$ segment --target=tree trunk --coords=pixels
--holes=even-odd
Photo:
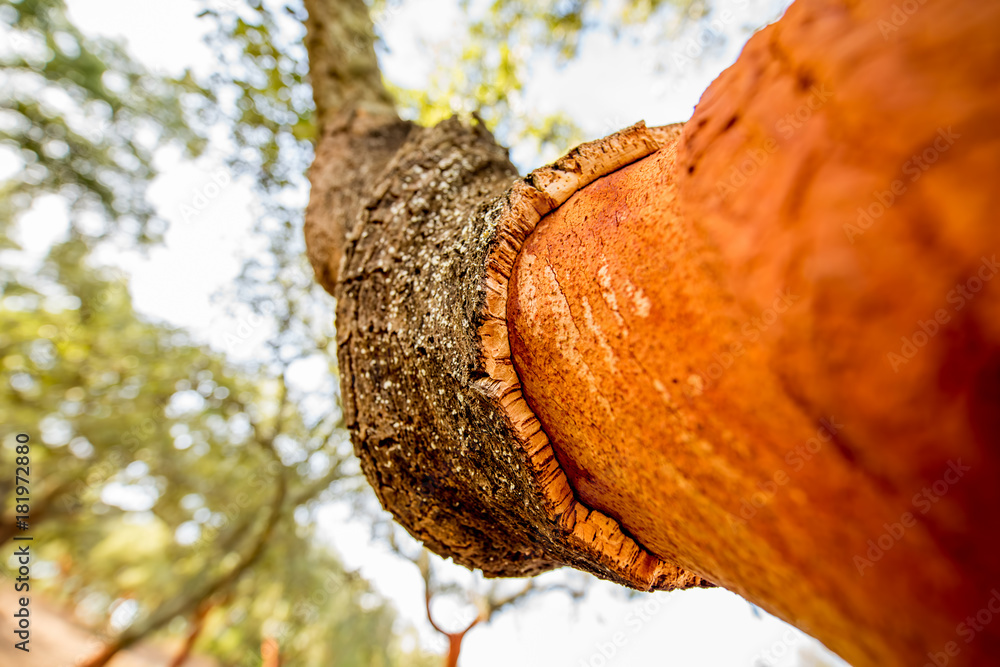
[[[364,470],[386,508],[427,547],[492,576],[530,574],[566,563],[644,591],[721,584],[814,635],[855,665],[990,664],[1000,657],[998,530],[1000,395],[1000,297],[996,177],[1000,169],[999,6],[962,2],[918,5],[906,12],[888,0],[859,4],[828,0],[799,0],[781,21],[754,36],[735,65],[713,83],[684,129],[635,127],[578,149],[521,181],[483,127],[452,120],[429,130],[388,123],[354,141],[373,141],[393,126],[398,148],[374,151],[350,203],[331,207],[331,160],[347,140],[324,134],[314,168],[308,239],[317,277],[338,299],[338,344],[345,417]]]

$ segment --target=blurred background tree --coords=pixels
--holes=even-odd
[[[177,79],[149,73],[114,42],[86,38],[69,21],[60,0],[2,2],[0,12],[12,50],[3,59],[3,143],[15,150],[26,167],[3,184],[5,257],[0,312],[0,355],[4,376],[0,397],[5,443],[13,442],[12,424],[38,424],[41,442],[32,448],[31,532],[38,539],[36,555],[52,571],[42,584],[108,637],[107,645],[88,664],[104,664],[118,651],[160,630],[186,634],[183,652],[199,641],[209,653],[230,663],[255,661],[262,632],[277,639],[283,657],[297,664],[420,665],[424,655],[399,649],[394,611],[314,540],[313,507],[325,498],[355,493],[360,486],[336,410],[327,405],[308,413],[285,377],[291,365],[325,346],[332,318],[329,309],[306,303],[312,280],[289,284],[285,264],[300,264],[293,243],[284,255],[247,265],[246,288],[266,263],[272,293],[247,295],[261,311],[257,324],[275,331],[259,362],[238,366],[175,329],[146,321],[132,309],[126,276],[96,264],[93,257],[104,244],[143,246],[159,242],[165,226],[145,197],[154,176],[153,150],[166,142],[181,142],[190,156],[202,151],[209,124],[220,120],[211,91],[194,83],[190,75]],[[70,202],[70,229],[37,267],[30,266],[7,232],[36,199],[49,193]],[[0,540],[9,540],[16,531],[13,505],[5,501]],[[280,230],[272,230],[263,216],[260,231],[281,247]],[[271,182],[282,178],[276,165],[266,165]],[[5,478],[0,493],[8,499],[14,488]]]
[[[111,41],[88,39],[68,20],[63,2],[55,0],[0,1],[0,15],[8,47],[2,61],[4,84],[0,99],[4,122],[0,130],[0,142],[16,151],[25,168],[4,183],[0,198],[0,229],[7,239],[10,224],[43,194],[59,194],[69,204],[72,231],[91,241],[115,236],[143,245],[160,239],[166,226],[146,199],[146,188],[156,174],[152,164],[154,150],[165,143],[178,142],[190,156],[198,156],[207,144],[204,135],[193,129],[192,119],[211,120],[212,100],[187,71],[182,77],[164,77],[149,71],[129,56],[122,46]]]
[[[619,4],[600,0],[542,0],[531,2],[520,0],[491,0],[487,4],[461,0],[462,9],[474,15],[464,40],[456,43],[448,61],[435,71],[429,87],[417,90],[390,86],[402,117],[413,119],[423,125],[433,125],[458,112],[477,113],[505,146],[531,145],[538,154],[555,157],[577,144],[597,137],[588,135],[568,114],[561,112],[541,114],[526,107],[525,88],[539,62],[549,59],[557,66],[565,65],[579,56],[581,41],[588,32],[610,32],[616,39],[637,40],[641,31],[646,30],[646,37],[667,42],[678,39],[682,33],[709,15],[711,6],[703,0],[627,0]],[[372,3],[376,26],[400,4],[400,0],[383,0]],[[650,62],[648,73],[662,72],[666,62]],[[485,11],[473,12],[474,5],[485,6]],[[391,48],[382,40],[380,48]]]

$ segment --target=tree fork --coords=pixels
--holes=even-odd
[[[712,85],[683,129],[636,126],[583,147],[521,180],[484,127],[453,120],[429,129],[398,125],[397,148],[374,153],[365,190],[337,215],[313,202],[330,200],[328,135],[318,146],[307,235],[318,278],[336,297],[344,414],[364,471],[387,510],[430,549],[492,576],[526,575],[567,564],[645,591],[721,584],[806,630],[856,665],[919,664],[943,655],[953,664],[984,664],[1000,656],[1000,625],[981,621],[1000,582],[997,433],[1000,428],[1000,291],[996,275],[1000,87],[998,79],[1000,7],[968,2],[925,4],[900,18],[889,0],[861,4],[799,0],[780,21],[753,36],[738,61]]]

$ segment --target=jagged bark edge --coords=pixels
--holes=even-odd
[[[481,362],[488,375],[476,381],[482,391],[496,400],[512,426],[517,440],[541,491],[543,506],[549,518],[563,530],[572,546],[620,575],[629,585],[642,590],[668,590],[711,585],[700,577],[655,556],[624,532],[616,520],[596,510],[592,510],[579,501],[557,459],[544,428],[524,398],[511,355],[507,323],[507,299],[509,282],[516,258],[525,241],[543,217],[560,206],[576,192],[595,180],[649,155],[680,135],[681,124],[648,129],[642,121],[607,137],[580,145],[554,163],[535,170],[512,186],[499,201],[503,209],[496,218],[496,241],[488,257],[486,277],[487,309],[478,331],[482,354]]]
[[[641,591],[712,585],[650,554],[622,531],[615,520],[582,505],[575,498],[547,440],[522,399],[506,336],[506,277],[525,238],[542,216],[592,180],[652,153],[677,134],[677,128],[646,129],[642,124],[577,148],[555,163],[519,180],[504,151],[481,124],[466,125],[454,118],[431,128],[414,128],[356,210],[358,221],[347,235],[342,273],[336,284],[338,353],[345,420],[363,470],[380,501],[411,534],[439,554],[490,576],[529,576],[566,564]],[[312,235],[312,243],[322,243],[323,235]]]

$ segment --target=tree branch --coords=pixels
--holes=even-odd
[[[309,258],[320,284],[331,294],[337,281],[345,240],[353,230],[363,197],[371,190],[386,165],[409,135],[412,124],[399,119],[392,100],[383,83],[374,49],[373,25],[364,0],[303,0],[308,13],[306,42],[316,111],[317,135],[316,156],[309,174],[312,188],[305,218],[305,229]]]
[[[280,648],[278,642],[274,638],[266,637],[261,641],[261,647],[262,667],[280,667]]]
[[[363,0],[303,0],[308,16],[305,22],[307,33],[305,42],[308,53],[319,135],[330,126],[330,120],[349,108],[363,109],[369,113],[396,119],[396,114],[392,99],[383,83],[374,48],[374,30],[367,6]]]
[[[182,646],[170,663],[170,667],[181,667],[190,655],[194,645],[204,629],[204,624],[205,618],[214,605],[208,601],[204,601],[198,607],[195,612],[191,621],[191,627]]]

